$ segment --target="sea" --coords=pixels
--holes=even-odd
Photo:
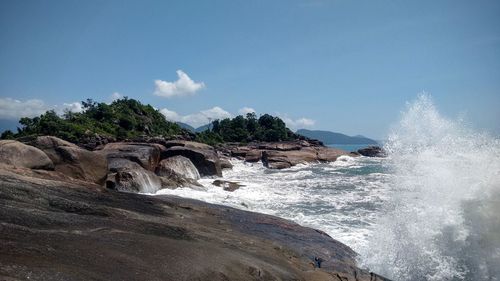
[[[272,215],[292,220],[302,225],[322,230],[350,247],[358,253],[358,263],[362,267],[395,280],[500,280],[500,140],[485,133],[473,131],[461,120],[450,119],[441,115],[429,95],[421,95],[407,106],[391,130],[384,147],[388,154],[387,158],[377,158],[341,156],[335,162],[304,164],[281,170],[273,170],[263,167],[262,163],[248,163],[232,158],[233,169],[223,171],[223,179],[240,183],[242,187],[230,193],[211,183],[217,178],[203,178],[199,181],[204,187],[192,188],[162,189],[155,194],[170,194]],[[365,145],[333,146],[350,151],[355,151]]]

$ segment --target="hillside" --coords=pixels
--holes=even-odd
[[[51,110],[37,117],[30,118],[24,117],[19,120],[21,127],[16,133],[8,130],[3,133],[1,138],[16,138],[30,136],[50,135],[58,137],[71,142],[77,143],[87,137],[97,134],[106,137],[114,138],[119,140],[141,136],[171,136],[180,134],[184,131],[177,124],[167,121],[161,113],[150,105],[145,105],[135,99],[130,99],[126,98],[116,100],[110,104],[102,103],[98,103],[90,99],[81,103],[85,111],[77,113],[69,111],[60,116],[55,111]]]
[[[367,138],[363,136],[357,135],[359,136],[350,136],[343,134],[329,131],[315,130],[299,129],[296,133],[309,138],[316,139],[321,141],[325,144],[378,144],[375,140]]]

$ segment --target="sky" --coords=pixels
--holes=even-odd
[[[195,126],[206,124],[209,118],[223,118],[254,111],[258,114],[268,113],[282,117],[292,129],[306,128],[328,130],[354,135],[360,134],[377,139],[384,139],[391,125],[397,122],[406,103],[424,91],[432,96],[437,107],[445,116],[465,118],[476,129],[500,135],[500,1],[409,1],[293,0],[135,1],[75,0],[53,1],[21,1],[1,0],[0,5],[0,129],[5,128],[23,116],[35,116],[48,109],[80,111],[82,106],[79,102],[88,98],[104,102],[125,96],[151,104],[171,120],[185,122]]]

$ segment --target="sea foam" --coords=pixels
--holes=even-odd
[[[486,135],[472,132],[461,122],[447,119],[440,115],[428,95],[420,95],[418,99],[409,105],[403,114],[399,125],[395,127],[385,147],[389,155],[389,163],[393,176],[390,182],[389,199],[386,203],[384,213],[377,222],[368,243],[360,250],[362,263],[373,271],[396,280],[498,280],[500,276],[500,209],[500,148],[499,141]]]

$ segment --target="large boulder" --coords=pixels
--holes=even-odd
[[[385,151],[380,147],[378,146],[371,146],[364,148],[357,151],[360,154],[367,157],[385,157],[386,155]]]
[[[175,156],[183,156],[187,158],[194,164],[198,171],[201,176],[222,176],[222,170],[219,158],[217,154],[214,150],[208,149],[204,149],[192,148],[184,146],[174,146],[162,152],[161,158],[164,159]]]
[[[251,150],[246,153],[245,158],[244,158],[246,162],[257,162],[261,160],[262,158],[262,150],[256,149],[252,150]]]
[[[6,164],[14,166],[27,168],[34,169],[42,169],[53,170],[54,166],[53,161],[41,150],[35,147],[27,145],[17,141],[11,140],[0,140],[0,162]]]
[[[106,179],[108,167],[107,159],[101,154],[83,149],[71,143],[55,137],[49,136],[41,136],[32,141],[31,144],[44,151],[52,161],[55,167],[55,170],[74,178],[96,183],[103,184]]]
[[[346,151],[338,149],[326,147],[319,147],[317,148],[316,148],[318,160],[322,162],[331,162],[336,161],[339,156],[345,155],[349,155],[350,153]],[[350,156],[354,156],[356,155],[352,155]]]
[[[128,143],[121,142],[117,143],[111,143],[107,144],[100,150],[98,152],[106,157],[109,161],[114,158],[120,158],[127,159],[134,162],[138,164],[144,168],[150,171],[154,171],[160,160],[160,156],[162,151],[166,149],[163,145],[152,143]]]
[[[191,161],[187,158],[179,155],[180,156],[175,156],[165,159],[161,161],[156,169],[156,174],[162,176],[168,176],[172,174],[176,174],[184,176],[186,178],[196,180],[200,179],[200,175],[197,169]]]
[[[318,161],[316,150],[309,148],[304,148],[300,150],[281,151],[283,150],[267,150],[262,153],[262,161],[265,166],[272,169],[279,169],[288,168],[295,165],[302,163],[309,163]]]
[[[126,159],[120,158],[111,158],[109,165],[110,172],[107,177],[106,184],[107,188],[121,191],[139,193],[154,193],[162,188],[162,183],[160,178],[152,172],[143,168],[143,167],[136,163]]]

